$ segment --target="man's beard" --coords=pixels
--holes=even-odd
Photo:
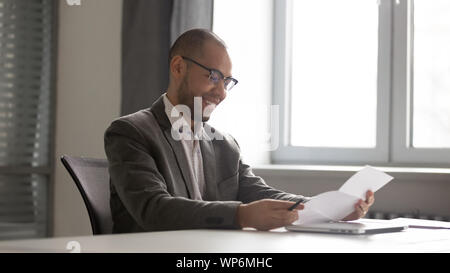
[[[185,105],[190,109],[191,115],[190,119],[194,121],[194,96],[193,96],[191,91],[187,82],[187,75],[183,80],[177,93],[178,97],[178,101],[180,105]],[[207,111],[207,115],[204,115],[203,102],[203,97],[200,97],[201,101],[199,109],[196,110],[201,112],[201,118],[202,122],[206,122],[209,120],[212,110]]]

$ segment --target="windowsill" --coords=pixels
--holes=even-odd
[[[309,172],[356,172],[360,170],[364,167],[363,165],[357,166],[358,165],[350,166],[328,165],[296,165],[274,164],[267,164],[263,165],[256,165],[252,167],[252,169],[261,172],[274,172],[278,173],[282,172],[287,173],[304,172],[302,171]],[[395,167],[375,166],[371,166],[381,171],[389,173],[405,173],[428,174],[450,174],[450,168],[445,168],[403,167]]]

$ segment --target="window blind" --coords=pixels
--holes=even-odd
[[[52,93],[51,87],[52,75],[52,49],[53,5],[52,0],[0,0],[0,239],[9,239],[43,237],[47,236],[48,187],[52,172],[50,156],[50,140],[52,107],[51,103]]]

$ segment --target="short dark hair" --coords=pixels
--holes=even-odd
[[[197,28],[198,29],[192,29],[185,32],[179,36],[170,49],[169,54],[169,64],[173,57],[177,55],[189,57],[200,57],[202,53],[203,44],[207,41],[212,41],[216,43],[226,49],[226,46],[223,40],[210,30]]]

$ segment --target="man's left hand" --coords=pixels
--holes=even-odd
[[[364,202],[361,198],[355,205],[355,211],[350,214],[343,219],[341,220],[345,221],[349,221],[356,220],[365,216],[367,213],[369,209],[373,204],[375,200],[373,192],[369,190],[366,194],[366,199]]]

